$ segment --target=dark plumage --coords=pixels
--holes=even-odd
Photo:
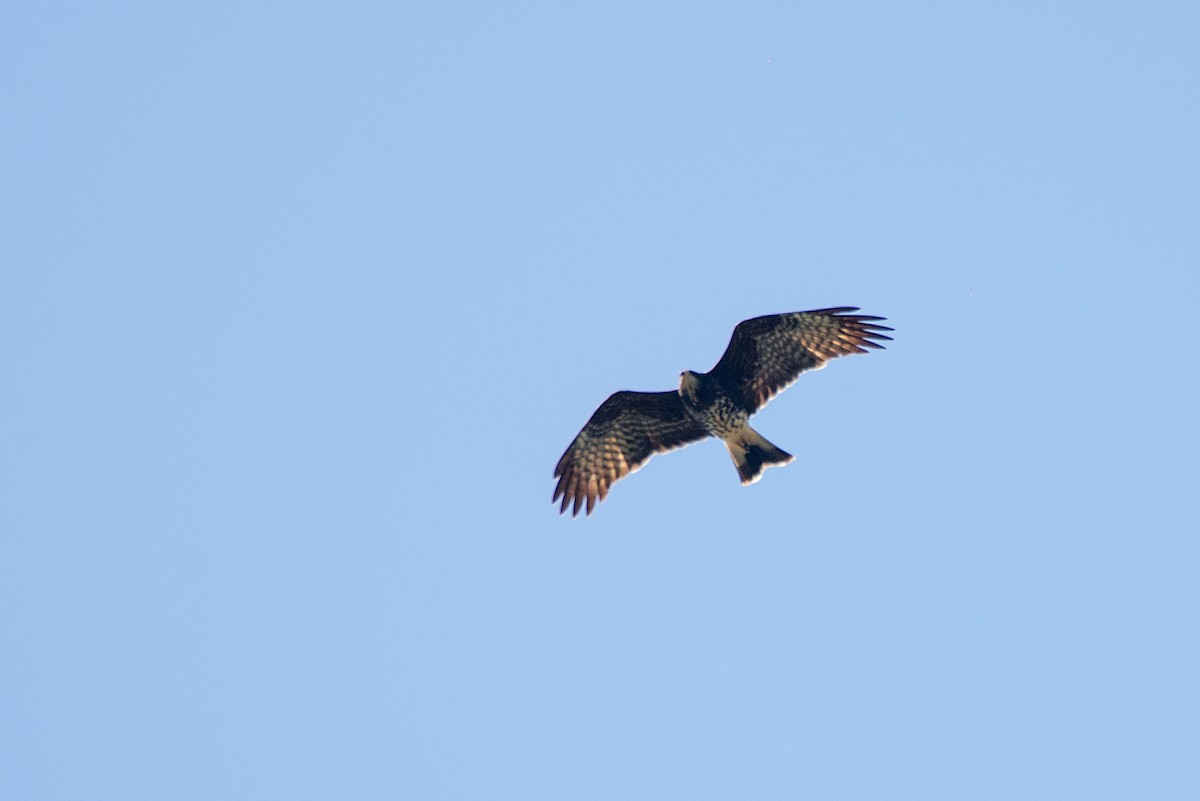
[[[752,318],[737,325],[724,355],[709,373],[683,372],[677,391],[646,393],[620,390],[602,403],[560,459],[553,474],[559,479],[552,499],[557,502],[561,498],[560,514],[571,505],[573,517],[584,507],[589,515],[598,500],[603,500],[614,482],[638,469],[652,456],[709,436],[721,437],[729,450],[743,484],[757,482],[766,466],[789,463],[793,457],[767,441],[747,424],[748,418],[806,371],[822,368],[829,359],[883,347],[879,341],[892,339],[881,332],[893,330],[876,322],[885,318],[851,314],[857,307],[841,307]]]

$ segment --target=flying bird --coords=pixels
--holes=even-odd
[[[573,518],[585,507],[587,516],[607,495],[613,483],[640,468],[651,457],[713,435],[725,443],[743,485],[755,483],[766,467],[790,463],[794,457],[765,439],[747,423],[749,418],[805,372],[822,368],[829,359],[885,347],[878,340],[892,340],[882,332],[894,330],[876,323],[886,318],[854,314],[858,307],[840,307],[756,317],[738,324],[722,357],[709,373],[682,371],[678,390],[661,392],[617,391],[601,404],[561,457],[553,474],[559,479],[551,502],[561,500],[560,515],[570,506]]]

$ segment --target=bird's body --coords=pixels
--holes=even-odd
[[[583,505],[589,515],[598,500],[603,500],[613,482],[640,468],[651,456],[712,435],[724,440],[743,484],[755,483],[766,466],[787,464],[793,457],[766,440],[748,424],[748,418],[804,372],[822,367],[828,359],[883,347],[877,340],[891,339],[881,332],[893,330],[875,323],[884,318],[849,314],[858,308],[842,307],[753,318],[739,323],[722,358],[709,373],[683,371],[677,391],[648,393],[624,391],[614,393],[599,407],[559,461],[554,473],[559,480],[552,500],[562,499],[560,513],[570,505],[574,517]]]
[[[719,438],[726,444],[743,484],[755,483],[766,466],[781,465],[790,462],[794,457],[770,443],[748,425],[748,420],[751,413],[722,382],[720,375],[700,374],[686,370],[681,376],[679,395],[686,413],[710,435]]]
[[[749,417],[749,410],[735,400],[723,385],[719,378],[711,375],[686,371],[681,373],[679,395],[686,413],[695,420],[711,435],[722,438],[732,435],[746,424]]]

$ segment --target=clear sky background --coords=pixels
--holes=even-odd
[[[1196,311],[1200,293],[1200,14],[1195,3],[606,3],[10,3],[0,14],[2,284],[0,288],[0,797],[11,799],[1194,799],[1200,796],[1200,566]],[[755,427],[798,459],[745,489],[715,440],[655,458],[586,519],[560,518],[550,503],[553,464],[597,405],[615,389],[670,390],[681,370],[711,368],[739,319],[837,304],[888,317],[896,342],[803,378],[755,419]]]

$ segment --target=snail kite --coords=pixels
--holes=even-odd
[[[561,500],[560,515],[570,506],[574,517],[584,507],[589,515],[598,501],[604,499],[613,483],[640,468],[650,457],[713,435],[724,440],[743,484],[755,483],[766,467],[787,464],[794,458],[765,439],[748,425],[748,418],[806,371],[822,368],[828,359],[884,347],[877,341],[892,339],[882,332],[894,330],[876,323],[886,318],[854,314],[858,307],[841,307],[757,317],[739,323],[723,356],[709,373],[682,372],[677,391],[655,392],[618,391],[602,403],[559,460],[553,475],[559,479],[552,500]]]

